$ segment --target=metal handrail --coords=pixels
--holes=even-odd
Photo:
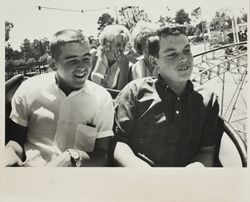
[[[195,55],[192,57],[196,57],[204,55],[208,53],[214,52],[219,50],[227,48],[233,46],[237,46],[245,44],[247,44],[247,41],[242,42],[236,43],[226,45],[221,47],[206,51]]]

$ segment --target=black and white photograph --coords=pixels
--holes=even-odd
[[[2,34],[1,57],[1,137],[1,202],[28,201],[120,201],[213,202],[250,202],[250,193],[246,190],[250,186],[248,162],[248,83],[247,70],[248,64],[249,4],[248,0],[207,0],[188,1],[178,0],[133,1],[67,0],[8,0],[1,3]]]

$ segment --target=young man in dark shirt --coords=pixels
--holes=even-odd
[[[209,92],[200,86],[195,86],[190,80],[193,67],[193,58],[187,36],[185,27],[177,26],[173,27],[165,27],[158,30],[155,39],[150,41],[151,45],[150,52],[155,58],[155,64],[159,66],[159,75],[157,79],[149,78],[144,78],[132,81],[124,88],[118,96],[115,102],[116,113],[115,117],[116,123],[115,133],[116,145],[114,151],[114,159],[117,164],[121,166],[158,166],[173,167],[196,166],[213,166],[213,160],[214,150],[217,133],[218,115],[219,107],[217,97],[214,93]]]

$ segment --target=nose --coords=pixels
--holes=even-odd
[[[87,69],[87,65],[88,66],[84,60],[80,60],[77,66],[77,69]]]
[[[187,60],[187,55],[186,57],[183,53],[181,56],[180,54],[179,63],[180,64],[184,64]]]

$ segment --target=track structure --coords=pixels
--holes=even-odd
[[[220,116],[224,118],[240,135],[245,142],[247,142],[247,78],[247,41],[243,42],[230,44],[216,48],[194,55],[194,66],[193,73],[191,77],[193,82],[197,82],[201,85],[203,85],[209,89],[210,91],[214,91],[218,96],[220,104]]]

